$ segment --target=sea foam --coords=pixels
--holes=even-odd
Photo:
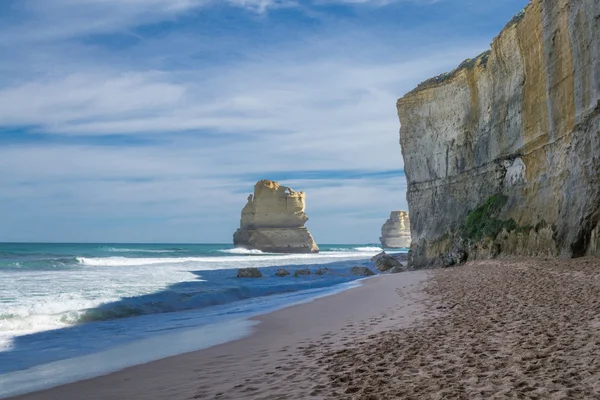
[[[32,245],[32,253],[4,251],[4,264],[0,263],[0,301],[2,305],[0,312],[0,348],[9,348],[13,337],[68,327],[84,322],[109,320],[156,313],[167,313],[206,307],[280,293],[298,291],[338,284],[337,278],[328,277],[322,282],[315,277],[300,279],[245,281],[235,279],[235,273],[232,269],[253,267],[262,268],[266,276],[272,276],[275,271],[264,270],[270,268],[286,268],[317,267],[324,264],[341,263],[340,271],[348,271],[347,263],[362,259],[367,260],[382,249],[370,246],[330,249],[317,254],[270,254],[254,250],[225,248],[221,245],[197,247],[182,244],[180,248],[139,245],[119,247],[110,245],[62,245],[66,250],[48,245]],[[146,257],[124,256],[105,256],[114,250],[117,253],[136,251],[149,253]],[[173,251],[184,252],[191,256],[177,257],[167,253]],[[79,256],[68,252],[80,249]],[[36,253],[36,246],[42,249]]]
[[[237,247],[239,248],[228,249],[218,250],[219,252],[231,254],[246,254],[251,255],[253,254],[258,255],[267,254],[262,251],[257,249],[251,249],[241,248]]]
[[[255,255],[258,257],[250,257],[251,261],[258,263],[262,266],[270,266],[282,263],[292,263],[301,261],[320,262],[325,262],[329,259],[344,258],[364,258],[382,251],[380,248],[373,247],[355,248],[350,251],[324,251],[319,253],[309,254],[284,254],[258,253],[253,250],[242,250],[230,249],[235,251],[229,251],[230,254],[239,254],[239,256],[219,257],[167,257],[145,258],[113,257],[77,257],[76,260],[81,264],[89,266],[119,267],[120,266],[142,266],[147,265],[170,264],[197,263],[199,268],[209,270],[216,269],[237,268],[234,262],[249,262],[249,255]],[[223,266],[223,264],[229,264],[229,266]]]
[[[377,252],[375,253],[382,252],[383,250],[383,249],[379,247],[373,247],[375,246],[370,247],[357,247],[353,249],[359,252],[369,252],[367,253],[373,252]]]
[[[38,365],[27,369],[0,375],[0,398],[42,390],[55,386],[101,375],[135,365],[204,348],[237,339],[249,334],[256,322],[247,320],[233,320],[225,322],[173,332],[121,345],[98,353],[60,360],[45,364]]]

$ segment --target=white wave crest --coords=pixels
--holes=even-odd
[[[256,249],[234,248],[232,249],[217,250],[220,252],[231,254],[266,254],[266,253]]]
[[[204,260],[204,258],[180,257],[182,258],[138,258],[116,257],[101,257],[97,258],[77,257],[76,260],[81,264],[91,266],[137,266],[161,264],[171,264],[182,263],[192,261]]]
[[[148,268],[122,269],[106,268],[81,268],[66,274],[61,271],[37,271],[5,276],[0,281],[0,292],[7,301],[0,308],[0,348],[8,346],[10,337],[65,327],[77,323],[82,315],[88,310],[129,297],[144,296],[161,291],[173,284],[198,279],[196,275],[177,266],[153,267]],[[21,295],[24,293],[35,293],[35,295]]]
[[[383,251],[381,248],[373,246],[370,246],[366,247],[357,247],[353,249],[356,251],[363,252],[367,252],[369,253],[374,252],[378,253]]]
[[[83,265],[95,267],[131,267],[142,266],[183,264],[187,263],[194,264],[193,267],[200,270],[206,270],[225,269],[247,267],[265,267],[273,265],[284,265],[296,263],[316,263],[334,259],[350,259],[363,258],[381,251],[380,249],[365,251],[323,251],[319,253],[309,254],[271,254],[267,253],[251,255],[247,253],[226,257],[167,257],[145,258],[111,257],[99,257],[95,258],[81,257],[77,257],[76,260]],[[238,264],[243,262],[244,265]]]
[[[18,309],[9,310],[9,313],[0,315],[0,332],[5,334],[10,333],[26,334],[41,331],[61,328],[76,323],[79,318],[86,308],[100,305],[103,303],[90,301],[82,304],[48,304],[48,309],[41,309],[41,307],[31,307],[31,309],[27,309],[23,306]],[[52,310],[53,308],[61,310],[59,311]]]

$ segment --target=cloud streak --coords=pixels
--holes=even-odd
[[[238,223],[239,213],[256,179],[271,178],[308,193],[309,226],[320,242],[374,242],[390,210],[406,208],[395,100],[422,80],[454,67],[459,61],[483,50],[491,37],[445,38],[447,30],[436,21],[425,21],[419,28],[389,25],[375,6],[371,15],[352,15],[354,9],[341,0],[335,2],[345,13],[333,14],[328,9],[334,2],[239,0],[224,2],[193,0],[25,0],[8,4],[12,13],[1,12],[0,50],[13,56],[0,66],[0,219],[0,240],[160,241],[229,242]],[[417,13],[427,2],[388,3],[389,10]],[[368,2],[379,7],[383,2]]]

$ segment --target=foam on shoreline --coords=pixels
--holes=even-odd
[[[269,298],[258,299],[270,304],[259,310],[239,310],[238,318],[228,320],[222,316],[216,321],[225,320],[221,322],[210,323],[201,326],[173,330],[113,347],[109,349],[90,354],[50,362],[24,369],[10,372],[0,375],[0,398],[19,395],[38,391],[107,374],[129,367],[169,357],[204,349],[236,340],[250,335],[258,322],[252,318],[289,307],[313,301],[320,298],[330,296],[361,285],[361,281],[369,278],[361,279],[325,288],[315,289],[283,295],[276,295]],[[171,313],[167,316],[171,319],[177,318],[179,313]],[[193,319],[193,315],[182,316],[182,318]]]
[[[65,359],[23,370],[0,375],[0,398],[28,393],[103,375],[132,366],[209,347],[239,339],[250,334],[257,322],[246,319],[240,319],[191,329],[183,330],[148,338],[123,345],[101,352],[79,357]]]

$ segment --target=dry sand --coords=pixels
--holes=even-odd
[[[506,261],[480,261],[456,268],[426,272],[415,272],[374,278],[362,287],[263,316],[257,333],[245,339],[201,351],[154,362],[101,377],[64,386],[22,397],[31,399],[339,399],[600,399],[600,259],[556,260],[521,259]]]
[[[444,314],[423,324],[377,336],[372,341],[323,357],[322,361],[328,366],[332,389],[344,394],[332,398],[383,399],[600,399],[600,259],[579,259],[570,261],[550,260],[479,261],[457,268],[436,271],[427,286],[430,308],[439,308]]]

